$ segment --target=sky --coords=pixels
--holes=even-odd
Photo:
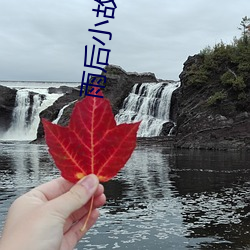
[[[97,61],[97,53],[100,48],[110,50],[107,63],[117,65],[129,72],[154,72],[157,78],[168,80],[178,80],[186,58],[198,53],[207,46],[213,46],[221,41],[231,43],[234,37],[240,37],[241,33],[237,28],[244,16],[250,16],[250,0],[153,0],[115,0],[117,7],[114,13],[114,18],[104,18],[102,13],[96,18],[96,12],[91,10],[98,8],[98,3],[93,0],[0,0],[0,80],[33,81],[50,81],[81,82],[83,72],[100,74],[102,70],[98,70],[84,66],[85,52],[86,45],[88,53],[86,59],[89,65],[93,45],[97,46],[93,60],[93,66]],[[106,34],[94,33],[87,30],[98,29],[112,33],[112,39]],[[101,51],[100,62],[106,61],[107,52]],[[94,40],[93,35],[105,43],[105,47]],[[109,19],[109,23],[95,27],[96,24],[104,21]]]

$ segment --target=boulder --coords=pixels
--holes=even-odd
[[[74,89],[73,87],[65,86],[60,86],[59,88],[53,87],[48,88],[48,93],[51,94],[63,94],[67,93],[71,94]]]
[[[71,103],[64,111],[63,115],[59,121],[58,122],[59,125],[66,126],[68,125],[70,117],[70,115],[72,112],[75,102],[73,102],[80,99],[83,98],[79,96],[79,92],[80,90],[76,88],[71,88],[71,93],[67,93],[56,100],[53,105],[49,107],[40,113],[40,119],[44,118],[52,122],[53,121],[57,118],[60,111],[63,107]],[[43,126],[41,121],[40,123],[37,132],[37,138],[38,140],[44,137],[44,131]]]
[[[173,122],[167,122],[163,124],[162,130],[160,134],[160,136],[167,136],[169,135],[171,130],[175,125]]]

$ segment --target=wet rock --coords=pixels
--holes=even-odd
[[[67,93],[54,102],[54,104],[46,109],[40,113],[40,119],[44,118],[52,122],[53,121],[57,118],[60,111],[65,105],[67,105],[72,102],[83,98],[79,96],[80,90],[81,89],[76,88],[72,88],[72,92],[71,93]],[[70,116],[74,107],[75,103],[72,103],[70,106],[65,109],[63,115],[59,121],[58,124],[63,126],[67,126],[69,122]],[[37,133],[37,140],[38,140],[44,137],[44,130],[42,124],[42,122],[40,122]]]
[[[12,114],[15,107],[15,102],[16,94],[17,90],[13,89],[3,86],[0,85],[0,128],[0,132],[4,132],[11,126],[12,118]]]
[[[163,124],[162,130],[160,134],[160,136],[167,136],[169,135],[171,130],[175,125],[173,122],[167,122]]]

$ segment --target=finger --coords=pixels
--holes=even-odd
[[[53,180],[49,182],[43,184],[32,190],[34,191],[38,191],[42,193],[46,198],[48,201],[53,199],[65,193],[70,190],[70,189],[74,184],[61,177],[58,178]]]
[[[73,249],[78,242],[90,228],[94,225],[97,220],[99,216],[99,212],[96,208],[95,210],[93,210],[89,218],[87,225],[86,230],[82,232],[81,229],[83,226],[85,222],[87,216],[85,216],[76,224],[72,227],[70,229],[64,236],[63,242],[62,245],[62,249]]]
[[[86,206],[84,206],[79,209],[72,214],[70,215],[65,224],[64,229],[63,231],[66,232],[71,228],[73,224],[77,222],[84,216],[88,213],[89,209],[89,204]],[[94,199],[94,206],[93,204],[94,209],[98,208],[104,205],[106,201],[106,196],[103,194]]]
[[[97,189],[99,184],[99,180],[98,179],[95,175],[92,174],[87,176],[81,180],[76,184],[67,192],[56,198],[52,200],[48,203],[49,208],[54,214],[56,211],[57,215],[61,218],[63,218],[66,220],[69,216],[71,214],[81,207],[86,204],[89,200],[95,193]]]
[[[74,223],[78,221],[84,216],[88,213],[90,206],[90,201],[85,205],[81,207],[81,208],[77,210],[68,217],[65,224],[64,228],[64,232],[66,232],[73,224]],[[98,208],[104,205],[106,201],[106,197],[103,192],[104,192],[104,188],[103,185],[99,184],[98,188],[94,195],[95,199],[94,197],[93,209]]]
[[[34,192],[34,193],[38,191],[40,193],[45,196],[46,200],[51,200],[65,193],[70,190],[70,189],[74,184],[66,180],[62,177],[57,178],[49,182],[43,184],[37,187],[30,192]]]
[[[99,185],[96,192],[95,192],[94,196],[97,197],[104,193],[104,186],[101,184],[99,184]]]
[[[93,206],[95,207],[93,208],[98,208],[104,205],[106,201],[106,197],[105,194],[101,194],[100,196],[96,197],[95,197]],[[87,212],[88,211],[89,211],[91,204],[90,204],[91,202],[90,201],[85,205],[84,206]]]

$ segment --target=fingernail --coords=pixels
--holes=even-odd
[[[91,175],[86,176],[86,177],[79,181],[79,184],[83,186],[88,190],[91,190],[96,187],[98,182],[96,177],[95,176],[91,174]]]

